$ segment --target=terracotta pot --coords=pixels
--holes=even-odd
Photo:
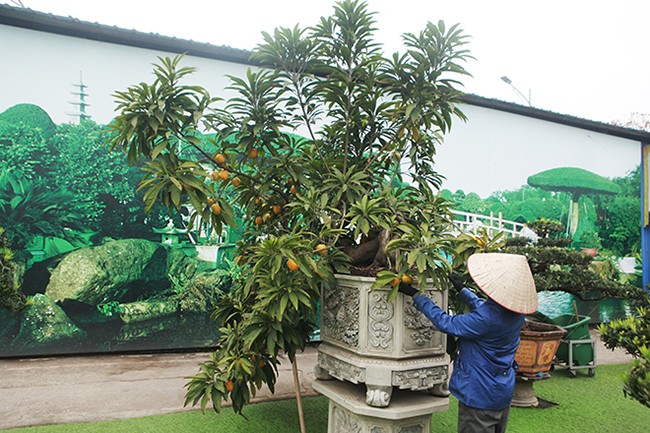
[[[592,257],[596,257],[598,252],[597,248],[582,248],[581,251],[585,254]]]
[[[566,330],[558,326],[554,325],[531,321],[526,321],[520,333],[520,343],[514,360],[520,365],[516,373],[520,375],[533,376],[549,371],[554,358],[563,336],[566,334]]]

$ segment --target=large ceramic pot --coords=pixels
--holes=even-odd
[[[375,278],[338,275],[336,288],[323,290],[321,302],[321,344],[319,348],[317,374],[318,379],[329,379],[333,377],[357,384],[364,383],[366,387],[366,404],[382,408],[389,404],[393,387],[415,390],[427,390],[437,395],[446,394],[445,387],[448,378],[449,358],[446,352],[446,338],[414,306],[411,298],[400,294],[392,301],[388,301],[389,288],[371,290]],[[447,292],[430,286],[424,292],[444,310],[447,306]]]
[[[518,365],[517,374],[528,376],[534,376],[549,371],[553,360],[563,337],[567,331],[558,326],[534,321],[526,321],[520,333],[520,343],[514,359]]]
[[[517,370],[515,387],[511,405],[517,407],[537,407],[540,403],[534,393],[534,382],[550,378],[548,373],[562,339],[566,333],[565,329],[555,325],[532,321],[525,321],[520,334],[520,343],[514,359],[518,365]]]

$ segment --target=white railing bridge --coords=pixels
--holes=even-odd
[[[521,231],[525,226],[525,224],[503,219],[502,212],[495,216],[493,212],[488,215],[477,214],[455,210],[451,210],[454,217],[454,224],[460,232],[476,232],[484,228],[491,237],[500,232],[504,232],[507,237],[512,237],[519,236]]]

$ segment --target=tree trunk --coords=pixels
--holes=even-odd
[[[377,254],[380,243],[379,237],[376,237],[358,245],[348,247],[343,249],[343,252],[349,256],[351,260],[351,265],[360,267],[372,264]]]
[[[579,202],[577,198],[572,199],[570,206],[571,206],[569,224],[568,223],[569,234],[570,238],[575,236],[578,226],[579,222]]]
[[[301,433],[306,433],[304,414],[301,395],[300,384],[297,365],[297,359],[294,355],[293,361],[291,362],[292,366],[294,383],[298,408],[300,428]]]
[[[376,253],[373,262],[373,267],[385,267],[387,264],[387,259],[386,246],[389,240],[390,233],[387,229],[382,229],[379,234],[378,239],[378,245]]]

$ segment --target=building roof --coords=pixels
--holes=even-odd
[[[111,26],[83,21],[70,17],[62,17],[27,9],[0,4],[0,25],[4,25],[67,36],[141,48],[164,51],[231,62],[245,64],[253,64],[249,61],[250,51],[243,50],[224,46],[220,46],[151,33],[147,33]]]
[[[220,46],[151,33],[147,33],[83,21],[70,17],[63,17],[22,8],[0,4],[0,24],[32,30],[128,46],[169,52],[229,62],[251,65],[256,65],[250,58],[250,51],[224,46]],[[650,144],[650,132],[637,130],[585,119],[504,101],[487,98],[467,93],[462,100],[467,104],[492,109],[551,122]]]

